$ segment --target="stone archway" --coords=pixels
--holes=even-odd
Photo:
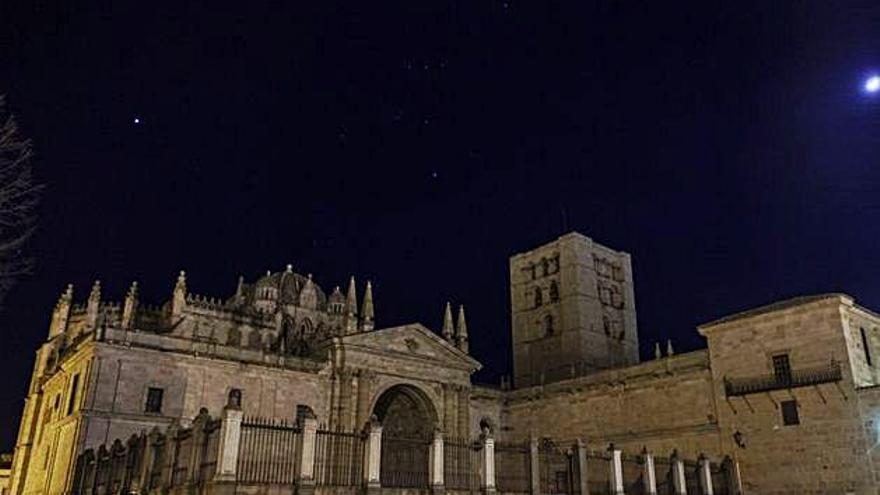
[[[373,408],[373,413],[382,425],[382,447],[380,477],[382,486],[398,488],[428,488],[428,470],[429,448],[438,420],[437,411],[429,397],[421,390],[411,385],[395,385],[384,391],[377,400]]]

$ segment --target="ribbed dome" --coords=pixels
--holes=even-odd
[[[288,304],[299,305],[301,291],[308,281],[308,277],[288,270],[280,272],[270,273],[265,276],[258,279],[254,286],[254,298],[256,301],[267,300],[277,300],[281,304]],[[320,287],[312,281],[317,297],[317,305],[318,309],[322,309],[326,303],[326,295]]]

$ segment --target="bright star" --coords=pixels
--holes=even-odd
[[[880,75],[875,75],[868,78],[865,83],[864,87],[867,92],[871,93],[875,93],[880,91]]]
[[[134,124],[140,124],[140,119],[137,117],[136,116],[133,120]]]

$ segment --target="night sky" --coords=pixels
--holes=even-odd
[[[633,255],[638,321],[644,359],[655,341],[672,338],[679,352],[705,346],[694,326],[729,313],[789,296],[844,290],[865,306],[880,309],[878,230],[880,223],[880,96],[863,91],[864,80],[880,68],[880,4],[874,1],[637,2],[633,1],[291,2],[79,2],[0,1],[0,89],[36,148],[35,171],[46,186],[39,230],[28,248],[37,261],[36,272],[14,288],[0,317],[0,451],[11,450],[36,349],[45,337],[52,307],[68,281],[83,301],[94,278],[101,278],[106,299],[121,300],[131,280],[139,280],[145,302],[160,303],[169,297],[178,270],[187,269],[190,291],[215,296],[231,296],[240,273],[250,280],[290,263],[329,290],[354,276],[373,280],[378,326],[420,321],[437,330],[446,300],[467,305],[472,353],[486,365],[475,380],[493,383],[511,368],[506,258],[573,229]]]

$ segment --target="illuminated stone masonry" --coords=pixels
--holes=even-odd
[[[72,287],[63,292],[51,316],[48,339],[36,352],[34,371],[25,404],[9,482],[12,494],[209,493],[470,492],[598,494],[663,493],[840,493],[875,494],[880,468],[872,447],[878,444],[880,317],[839,293],[796,298],[727,317],[698,327],[708,344],[705,350],[675,355],[671,344],[656,349],[654,359],[639,363],[631,257],[574,232],[510,259],[514,376],[497,387],[472,384],[471,377],[481,366],[469,353],[469,331],[463,307],[446,306],[439,332],[417,323],[387,328],[376,326],[372,286],[353,281],[326,293],[313,278],[288,268],[248,282],[241,278],[227,299],[190,294],[184,272],[173,281],[170,299],[157,308],[144,304],[134,283],[121,303],[106,302],[96,281],[83,304],[75,304]]]

